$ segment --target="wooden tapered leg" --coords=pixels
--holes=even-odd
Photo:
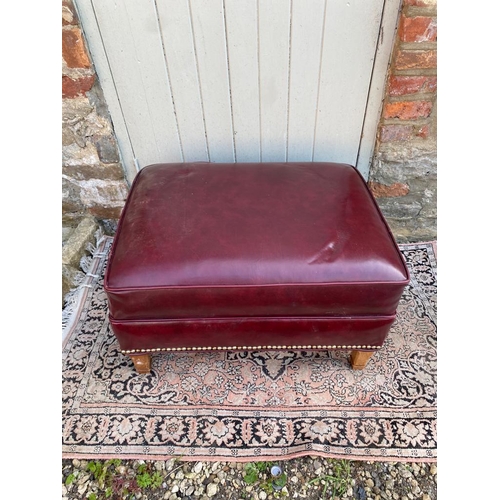
[[[364,369],[368,361],[375,351],[361,351],[353,350],[351,353],[351,358],[350,358],[352,369],[356,370],[360,370]]]
[[[149,373],[151,369],[151,355],[147,354],[142,354],[140,355],[130,355],[131,359],[133,360],[134,366],[137,372],[141,374]]]

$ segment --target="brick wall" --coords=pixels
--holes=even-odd
[[[437,165],[436,126],[437,59],[437,9],[436,0],[403,0],[398,29],[391,65],[387,79],[386,92],[375,151],[369,178],[370,186],[397,239],[401,242],[431,240],[436,238],[436,187]]]
[[[85,215],[91,215],[107,224],[117,220],[124,204],[128,189],[120,159],[115,136],[103,95],[88,52],[74,6],[70,0],[63,0],[62,5],[62,181],[62,212],[63,226],[75,227]]]

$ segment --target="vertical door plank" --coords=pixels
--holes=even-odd
[[[124,0],[118,3],[94,1],[94,7],[122,107],[135,153],[142,167],[151,163],[181,161],[181,153],[172,102],[154,4],[149,0]]]
[[[384,0],[373,0],[369,2],[362,0],[350,0],[343,2],[327,0],[323,54],[314,152],[313,160],[318,161],[335,161],[356,164],[360,138],[370,82]]]
[[[230,82],[234,129],[235,157],[237,162],[260,162],[259,90],[258,52],[257,0],[225,0],[225,6]]]
[[[216,162],[234,162],[234,147],[228,72],[225,29],[223,1],[219,0],[191,0],[191,12],[197,60],[203,104],[209,156],[210,160]]]
[[[261,161],[286,161],[288,94],[289,59],[290,15],[290,0],[259,0],[259,55],[261,134]]]
[[[204,161],[208,160],[207,146],[197,67],[190,18],[189,0],[157,0],[157,7],[168,73],[179,130],[180,138],[184,161]]]
[[[314,130],[318,92],[318,84],[321,56],[321,49],[325,6],[324,1],[292,0],[290,75],[288,139],[288,161],[312,161],[314,136]]]

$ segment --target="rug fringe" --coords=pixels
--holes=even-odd
[[[99,227],[94,236],[96,242],[95,246],[92,242],[88,242],[85,249],[89,254],[82,257],[80,261],[80,266],[83,271],[87,274],[88,273],[94,256],[98,248],[104,237],[103,229]]]
[[[99,227],[94,235],[96,242],[95,246],[92,242],[87,243],[85,250],[89,253],[81,258],[80,263],[80,267],[83,272],[78,273],[75,278],[75,286],[64,296],[64,304],[62,312],[62,327],[63,341],[67,335],[69,326],[71,325],[82,299],[82,293],[84,289],[90,287],[92,279],[97,276],[89,274],[92,262],[100,245],[106,237],[101,227]]]
[[[79,273],[75,278],[75,282],[76,286],[67,293],[64,298],[64,306],[62,312],[62,326],[63,332],[68,324],[73,314],[73,312],[78,301],[78,297],[81,286],[84,280],[86,275],[83,273]]]

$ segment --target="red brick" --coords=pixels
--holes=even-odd
[[[401,41],[406,42],[435,42],[437,39],[437,26],[436,19],[429,17],[420,16],[414,17],[408,17],[402,16],[399,32],[399,34]]]
[[[405,120],[410,120],[429,116],[432,110],[433,105],[431,101],[403,101],[397,102],[387,103],[384,108],[384,118],[397,118]]]
[[[413,135],[413,125],[385,125],[380,128],[379,138],[381,142],[399,142],[404,141],[410,139]]]
[[[421,127],[417,128],[415,136],[422,138],[427,138],[429,134],[429,125],[424,125]]]
[[[437,77],[433,76],[392,76],[389,81],[389,96],[398,96],[412,94],[422,92],[424,93],[435,92],[437,85]]]
[[[437,67],[437,50],[400,50],[396,56],[395,67],[396,70],[414,69],[431,69]]]
[[[409,191],[409,186],[405,184],[401,183],[394,183],[390,185],[380,184],[380,183],[369,181],[368,185],[371,191],[375,198],[379,198],[384,197],[384,198],[391,197],[398,197],[407,195]]]
[[[81,31],[79,28],[72,28],[62,30],[62,53],[66,63],[69,68],[90,68],[91,64],[86,50]]]
[[[94,83],[95,79],[95,74],[90,76],[81,78],[74,80],[66,76],[62,76],[62,96],[65,98],[73,98],[79,96],[84,95],[84,93],[91,89]]]

